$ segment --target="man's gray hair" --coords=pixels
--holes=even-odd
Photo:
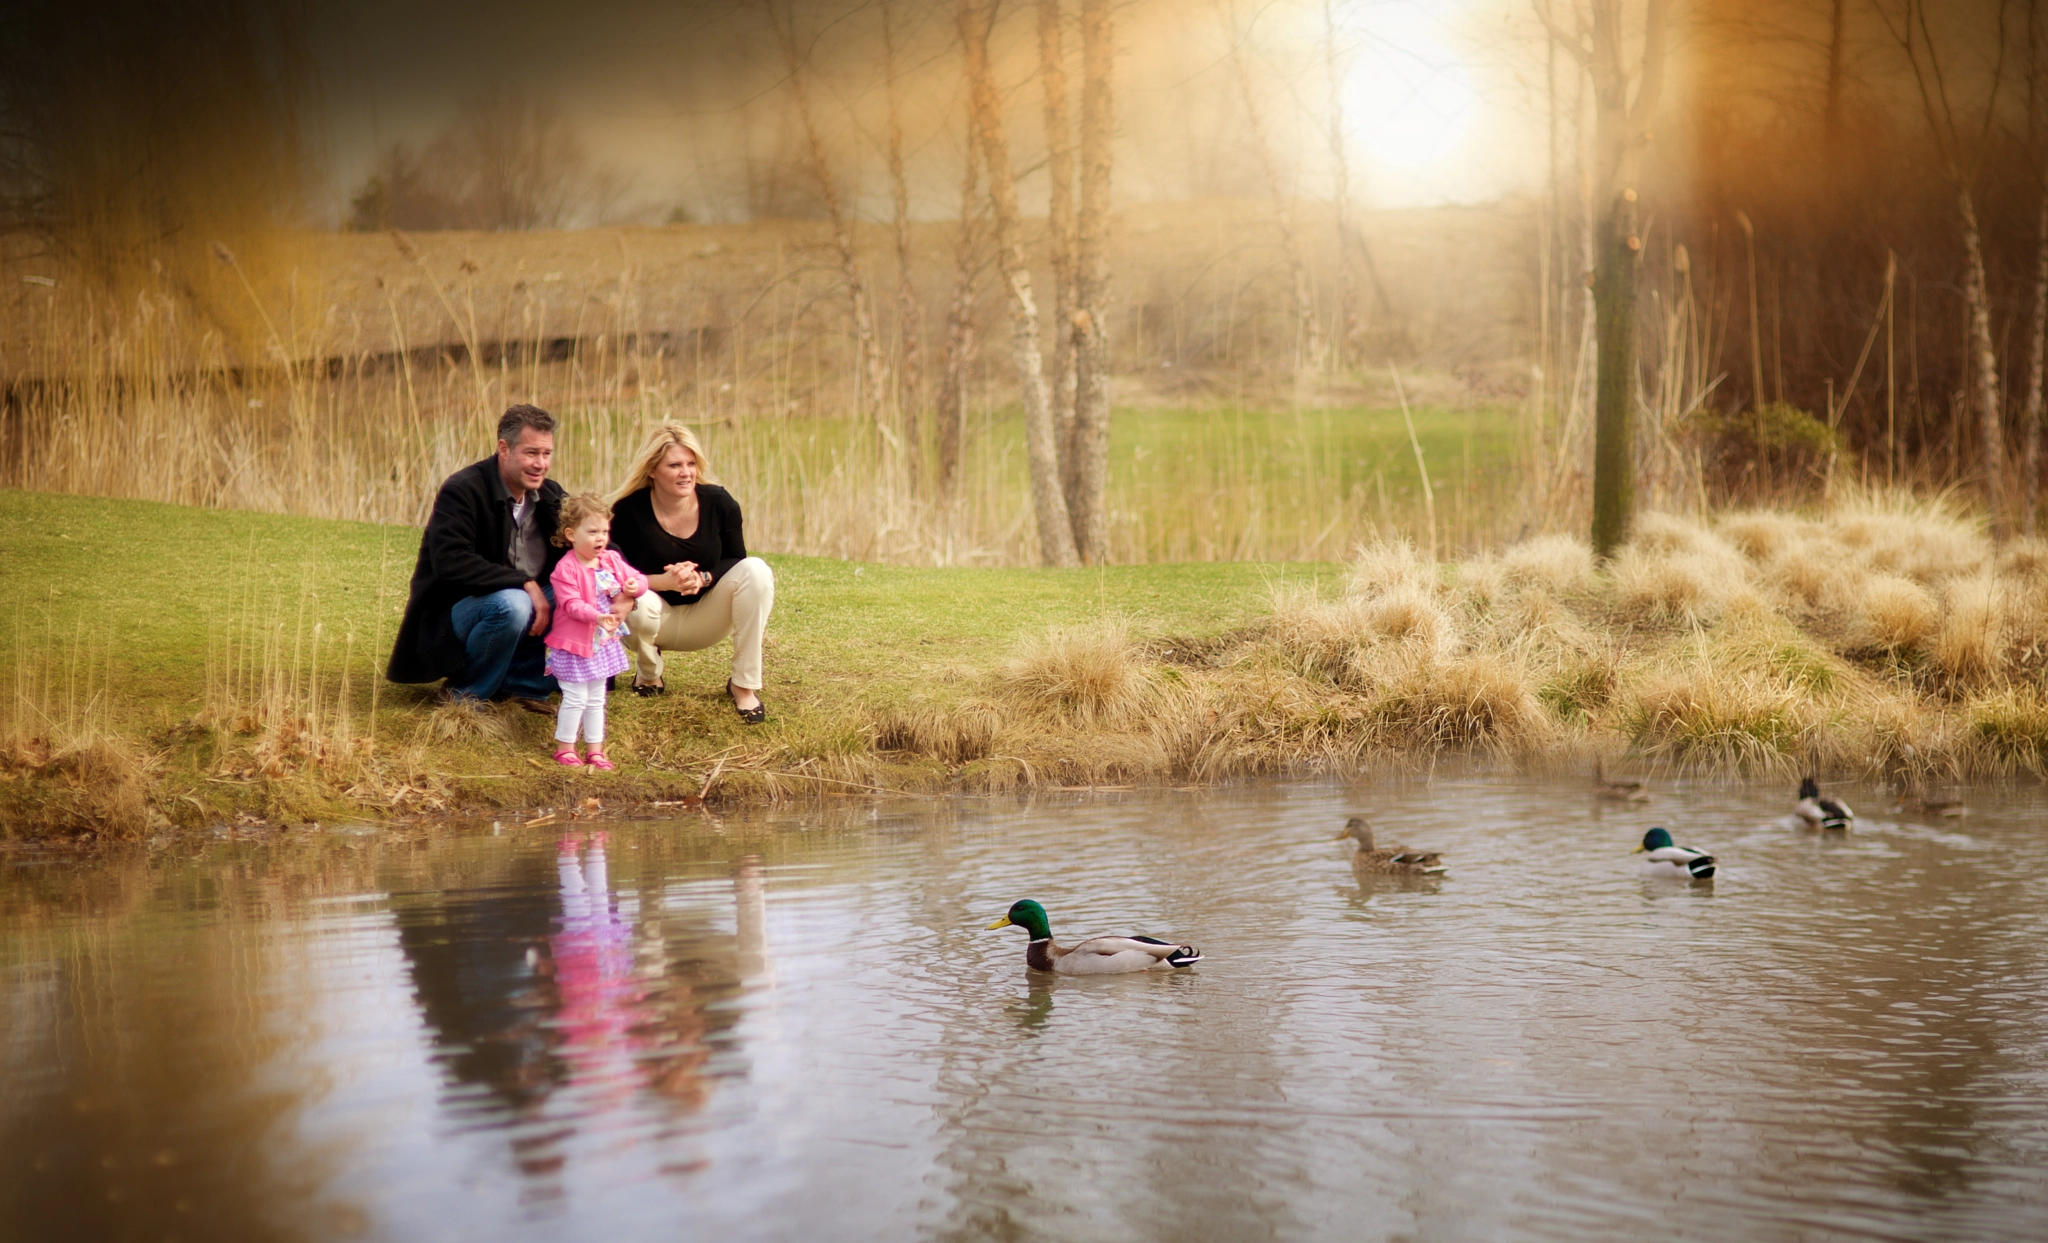
[[[523,430],[528,429],[551,435],[556,431],[555,419],[549,412],[530,404],[518,404],[508,408],[498,422],[498,441],[510,446],[515,444]]]

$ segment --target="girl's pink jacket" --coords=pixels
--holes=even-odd
[[[606,612],[600,605],[596,582],[596,570],[605,568],[611,571],[627,596],[637,599],[648,589],[645,578],[629,566],[615,549],[605,549],[596,566],[585,567],[573,551],[561,557],[551,575],[554,598],[552,621],[545,642],[548,646],[581,656],[592,655],[596,623]]]

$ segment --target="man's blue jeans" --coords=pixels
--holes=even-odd
[[[531,600],[523,588],[503,590],[458,601],[450,611],[453,628],[466,647],[466,668],[460,676],[449,680],[447,689],[458,695],[486,700],[509,697],[542,699],[558,690],[556,680],[545,672],[546,649],[542,639],[528,634],[535,616]],[[542,584],[543,595],[553,604],[551,585]]]

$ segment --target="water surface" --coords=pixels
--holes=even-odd
[[[940,801],[682,820],[289,834],[89,865],[27,857],[0,866],[0,1235],[33,1239],[909,1239],[2040,1238],[2048,1231],[2048,884],[2031,861],[2048,804],[2037,787],[1975,793],[1971,817],[1923,822],[1874,813],[1878,795],[1845,789],[1866,814],[1855,833],[1832,841],[1789,827],[1787,790],[1705,783],[1664,788],[1649,809],[1600,807],[1576,783],[1476,777],[1003,802]],[[1195,970],[1106,979],[1027,979],[1022,933],[983,926],[1026,895],[1046,903],[1057,933],[1144,932],[1196,943],[1209,957]],[[1387,840],[1444,849],[1452,867],[1441,881],[1359,880],[1331,836],[1361,809]],[[1711,886],[1644,880],[1626,851],[1653,822],[1724,860]]]

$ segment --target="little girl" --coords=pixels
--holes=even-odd
[[[615,767],[603,750],[606,681],[629,667],[620,638],[621,625],[634,600],[647,590],[646,580],[608,547],[611,506],[594,492],[564,499],[554,543],[572,550],[560,559],[551,576],[554,598],[552,621],[547,637],[547,670],[561,685],[554,759],[558,764],[612,771]],[[580,758],[575,746],[579,725],[589,749]]]

